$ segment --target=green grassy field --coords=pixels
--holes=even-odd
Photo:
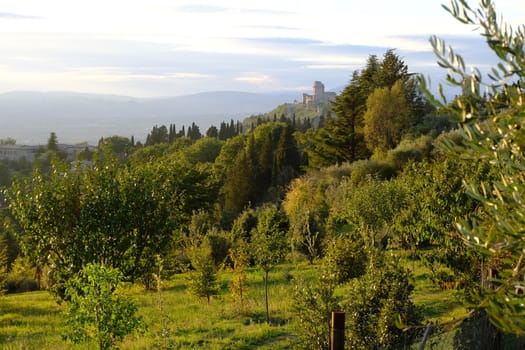
[[[265,323],[264,291],[262,273],[255,269],[248,270],[248,288],[246,300],[243,308],[234,301],[228,289],[228,284],[232,276],[231,272],[221,272],[220,277],[221,293],[209,304],[190,295],[186,290],[187,278],[183,273],[163,282],[163,289],[160,293],[152,291],[146,292],[139,286],[124,286],[123,292],[131,297],[139,307],[139,312],[148,327],[146,333],[134,337],[130,336],[120,345],[121,349],[153,349],[164,348],[187,349],[290,349],[298,342],[292,297],[295,284],[298,279],[309,280],[315,275],[319,267],[301,263],[295,267],[290,264],[284,264],[274,269],[270,274],[269,296],[271,325]],[[75,345],[62,340],[64,318],[61,314],[64,306],[58,304],[51,294],[45,291],[8,295],[0,297],[0,349],[94,349],[94,344]],[[441,291],[432,285],[425,277],[425,269],[418,269],[415,279],[416,288],[413,294],[414,301],[430,319],[437,322],[461,316],[466,311],[454,297],[454,291]],[[344,293],[344,288],[337,293]]]

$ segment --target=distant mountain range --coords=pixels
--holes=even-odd
[[[198,124],[203,134],[211,124],[218,126],[222,121],[239,120],[254,114],[265,113],[286,102],[292,102],[300,98],[301,93],[280,93],[264,94],[229,91],[218,91],[172,97],[154,98],[136,98],[123,96],[59,92],[13,92],[0,94],[0,138],[13,138],[20,144],[45,144],[51,132],[55,132],[60,143],[74,143],[87,142],[95,145],[100,138],[115,135],[130,137],[143,141],[154,125],[164,125],[175,124],[178,131],[183,125],[187,126],[194,122]]]

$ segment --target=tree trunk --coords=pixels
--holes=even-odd
[[[268,271],[265,271],[264,283],[265,287],[265,296],[266,314],[266,321],[269,325],[270,320],[269,318],[269,314],[268,295]]]

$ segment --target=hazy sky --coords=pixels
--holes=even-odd
[[[346,85],[352,72],[363,67],[369,54],[381,56],[389,48],[395,49],[413,72],[421,72],[437,77],[445,75],[445,71],[438,69],[428,39],[431,34],[438,34],[464,55],[467,62],[482,66],[492,60],[478,34],[472,32],[473,28],[459,24],[440,5],[448,0],[326,0],[322,1],[258,0],[205,0],[199,1],[163,0],[0,0],[0,92],[19,90],[53,91],[58,90],[119,94],[141,97],[177,95],[204,91],[229,90],[264,92],[285,90],[298,91],[311,90],[312,80],[322,80],[328,89]],[[496,0],[497,8],[512,25],[525,23],[525,2],[521,0]]]

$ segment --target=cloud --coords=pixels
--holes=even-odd
[[[235,78],[234,80],[258,85],[262,84],[266,84],[272,82],[272,78],[268,75],[254,72],[247,72],[240,76]]]
[[[0,12],[0,19],[41,19],[42,17],[35,16],[31,16],[18,14],[6,12]]]
[[[258,38],[245,38],[240,40],[249,43],[256,44],[285,45],[319,45],[323,44],[323,41],[313,39],[297,37],[260,37]]]
[[[295,31],[299,31],[302,29],[298,27],[283,26],[275,25],[246,25],[244,26],[239,26],[240,29],[247,29],[266,30],[274,30]]]
[[[242,13],[248,14],[263,15],[273,15],[271,16],[280,15],[288,15],[295,14],[295,12],[280,10],[259,9],[255,8],[252,9],[244,8],[239,10]]]
[[[192,13],[208,13],[235,12],[241,15],[269,15],[273,16],[278,15],[287,15],[294,14],[294,12],[281,10],[277,10],[257,8],[229,7],[212,5],[204,4],[188,4],[184,5],[176,6],[174,10],[178,11]]]
[[[189,4],[187,5],[176,6],[178,7],[174,8],[178,11],[184,12],[199,13],[213,13],[224,12],[230,10],[230,8],[219,6],[208,5],[202,4]]]
[[[211,74],[194,73],[188,72],[180,72],[176,73],[168,74],[167,76],[171,78],[190,79],[207,79],[215,77],[215,75]]]

